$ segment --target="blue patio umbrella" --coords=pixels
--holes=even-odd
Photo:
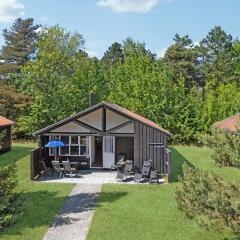
[[[61,147],[66,145],[61,141],[50,141],[44,146],[47,147]],[[56,156],[54,157],[55,159],[56,161]]]
[[[45,146],[46,147],[58,147],[65,146],[65,144],[61,141],[52,141],[48,142]]]

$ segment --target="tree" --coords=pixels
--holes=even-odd
[[[0,177],[1,175],[0,182],[0,228],[1,230],[6,227],[14,223],[22,214],[23,209],[22,204],[23,200],[19,198],[15,191],[17,184],[16,168],[16,164],[12,162],[9,166],[0,168]]]
[[[216,26],[208,33],[207,37],[200,41],[200,45],[198,49],[199,51],[199,61],[201,65],[201,70],[204,84],[206,84],[211,88],[215,89],[221,82],[226,83],[233,80],[234,74],[233,67],[234,63],[233,59],[234,55],[233,46],[233,39],[231,35],[226,33],[220,26]]]
[[[20,113],[24,112],[29,105],[31,101],[31,97],[28,96],[23,94],[16,91],[10,86],[6,83],[6,81],[1,80],[0,83],[0,91],[1,95],[0,100],[0,115],[2,115],[8,118],[16,120],[19,117]]]
[[[3,36],[6,44],[2,48],[0,55],[1,62],[0,69],[0,76],[6,78],[9,73],[19,73],[20,69],[29,61],[32,59],[36,50],[36,43],[38,34],[36,30],[41,26],[39,25],[34,25],[32,18],[28,18],[24,20],[25,19],[17,18],[9,30],[4,28],[3,32]]]
[[[27,64],[23,69],[20,81],[22,91],[33,96],[34,100],[27,115],[20,117],[20,123],[21,129],[30,135],[34,131],[55,122],[63,119],[73,114],[82,110],[87,107],[87,97],[89,92],[93,91],[97,93],[97,100],[102,100],[101,96],[107,91],[107,85],[102,80],[100,71],[99,62],[96,58],[91,59],[81,51],[84,47],[84,41],[81,35],[77,33],[73,34],[58,26],[44,29],[39,37],[38,44],[38,50],[35,61]]]
[[[198,78],[197,63],[197,57],[198,57],[196,49],[192,41],[189,37],[188,35],[181,37],[177,34],[176,34],[173,40],[175,41],[174,44],[169,47],[166,52],[164,57],[164,61],[172,68],[173,74],[173,81],[176,83],[182,76],[185,80],[185,87],[189,89],[190,88],[195,85],[201,85],[201,84]]]
[[[104,55],[101,60],[102,65],[110,67],[111,66],[113,66],[119,63],[123,63],[124,56],[123,54],[122,45],[120,43],[116,42],[112,44],[104,54]]]
[[[154,59],[156,58],[156,54],[154,54],[148,49],[146,49],[146,45],[143,41],[143,43],[134,41],[134,40],[130,37],[123,41],[123,51],[124,57],[126,57],[132,55],[146,55],[151,58]]]
[[[234,45],[233,44],[234,56],[234,69],[233,69],[235,77],[236,77],[236,82],[240,83],[239,79],[240,81],[240,41],[236,41]]]
[[[240,217],[239,209],[240,199],[240,185],[230,181],[225,182],[220,176],[194,167],[190,167],[185,163],[183,166],[183,175],[180,179],[181,184],[178,187],[176,193],[176,200],[180,209],[185,212],[187,217],[196,219],[201,225],[209,229],[213,229],[224,232],[230,232],[236,236],[236,237],[240,235],[240,223],[239,225]]]

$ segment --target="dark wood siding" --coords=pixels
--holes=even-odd
[[[134,138],[132,137],[116,137],[115,142],[115,152],[116,160],[117,162],[117,157],[118,155],[123,153],[125,155],[125,159],[130,160],[134,160]]]
[[[0,129],[0,134],[4,135],[3,136],[1,140],[0,141],[0,153],[2,153],[6,152],[10,150],[12,145],[12,129],[11,125],[7,125],[9,126],[1,126]]]
[[[167,140],[168,136],[165,133],[158,130],[154,128],[136,121],[135,123],[134,147],[134,165],[140,168],[142,168],[143,162],[150,159],[153,161],[153,168],[160,170],[163,174],[165,167],[166,169],[166,155],[165,153],[167,145]],[[149,143],[162,143],[166,146],[163,148],[154,148],[154,146],[150,146]]]

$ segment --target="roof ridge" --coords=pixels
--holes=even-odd
[[[240,117],[240,113],[236,113],[238,114],[235,114],[224,119],[217,122],[213,124],[214,126],[224,121],[226,121],[230,119],[238,116],[239,115]]]

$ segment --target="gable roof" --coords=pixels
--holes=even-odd
[[[0,126],[4,126],[13,125],[14,123],[14,122],[2,116],[0,116]]]
[[[234,133],[238,133],[240,130],[240,113],[237,114],[232,116],[216,123],[213,126],[217,127],[224,130]]]
[[[35,132],[34,131],[34,135],[37,135],[46,132],[64,124],[70,121],[80,117],[88,113],[98,109],[102,107],[106,107],[108,109],[112,110],[125,116],[129,118],[140,122],[156,129],[170,136],[172,134],[152,121],[135,113],[128,110],[116,104],[115,104],[108,102],[102,102],[98,104],[97,104],[82,111],[74,115],[56,123],[42,129]]]

